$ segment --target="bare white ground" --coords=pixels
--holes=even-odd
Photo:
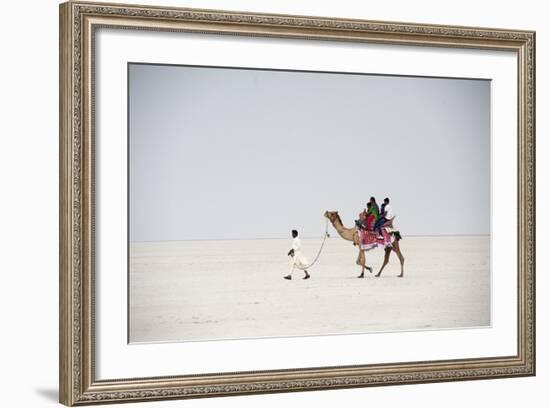
[[[417,330],[490,326],[490,240],[488,236],[455,237],[405,237],[400,244],[405,259],[405,278],[397,278],[400,263],[394,253],[380,278],[373,277],[383,261],[383,249],[367,252],[367,261],[376,271],[358,280],[359,268],[355,263],[358,251],[351,243],[335,237],[329,239],[317,264],[310,269],[311,279],[303,280],[303,272],[295,270],[291,281],[282,279],[289,271],[289,259],[286,255],[291,245],[290,240],[187,241],[130,243],[129,294],[130,342],[179,341],[360,333],[378,331]],[[320,245],[321,239],[303,239],[304,252],[312,261]]]

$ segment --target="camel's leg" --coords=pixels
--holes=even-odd
[[[372,273],[372,268],[366,265],[366,259],[364,251],[360,249],[358,257],[356,262],[357,264],[358,265],[362,267],[361,270],[361,274],[357,277],[360,278],[364,278],[364,275],[365,269],[370,270],[368,271]]]
[[[397,276],[399,277],[403,277],[404,275],[404,263],[405,259],[400,250],[399,244],[396,240],[393,245],[393,250],[397,255],[400,261],[401,267],[401,273]]]
[[[359,253],[356,262],[357,265],[361,266],[361,274],[357,277],[360,278],[364,278],[364,274],[365,266],[364,264],[365,260],[364,252],[360,249],[359,248]]]
[[[364,278],[364,273],[366,268],[367,269],[372,273],[372,268],[366,265],[366,259],[364,251],[361,249],[361,245],[360,238],[359,234],[356,232],[353,237],[353,244],[359,247],[359,252],[358,257],[356,263],[357,265],[361,266],[361,274],[357,277],[360,278]]]
[[[392,248],[385,248],[384,251],[385,251],[383,264],[380,269],[378,273],[374,276],[376,277],[378,277],[381,275],[382,271],[388,263],[390,254],[391,254]]]

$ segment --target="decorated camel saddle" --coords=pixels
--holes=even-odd
[[[377,248],[385,248],[392,245],[394,240],[394,236],[384,228],[382,228],[382,238],[378,238],[378,231],[370,231],[362,229],[358,230],[360,238],[361,246],[362,250],[366,251]]]
[[[382,233],[382,238],[379,238],[379,233],[375,230],[358,229],[361,245],[361,249],[365,251],[377,248],[385,248],[391,246],[395,238],[392,233],[393,229],[393,219],[388,221],[383,225],[381,229]]]

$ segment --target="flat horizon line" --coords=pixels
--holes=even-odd
[[[206,239],[178,239],[156,240],[149,240],[127,241],[130,243],[140,243],[163,242],[191,242],[214,241],[239,241],[282,240],[290,240],[293,238],[289,237],[263,238],[228,238]],[[424,237],[428,238],[432,237],[478,237],[489,236],[492,234],[450,234],[428,235],[416,235],[412,234],[410,235],[402,235],[403,238],[410,237]],[[323,239],[323,237],[316,237],[309,236],[305,237],[299,237],[302,239]],[[333,233],[330,237],[339,237],[338,233]]]

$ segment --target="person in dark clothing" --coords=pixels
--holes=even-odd
[[[380,217],[378,219],[375,224],[375,228],[378,232],[378,238],[382,238],[382,226],[388,221],[393,218],[393,214],[391,209],[390,202],[389,198],[385,198],[383,203],[381,207]]]

